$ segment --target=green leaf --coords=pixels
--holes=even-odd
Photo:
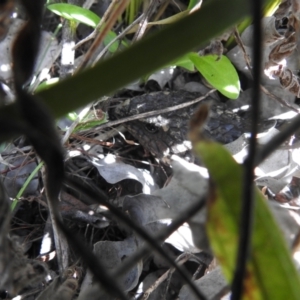
[[[58,15],[71,21],[79,22],[85,24],[94,28],[97,26],[101,19],[100,17],[91,11],[80,7],[75,5],[63,3],[56,3],[58,4],[53,4],[46,6],[49,10]],[[104,39],[104,43],[106,47],[117,35],[113,31],[109,31]],[[109,48],[109,51],[112,53],[116,52],[119,46],[119,41],[115,41]]]
[[[195,71],[195,67],[194,64],[189,57],[189,55],[190,53],[187,54],[181,57],[169,65],[173,65],[177,66],[182,67],[192,72]]]
[[[76,21],[85,24],[94,28],[95,28],[100,21],[100,17],[91,11],[87,9],[75,5],[64,3],[55,3],[57,4],[52,4],[47,6],[48,9],[54,13],[62,17],[71,21]]]
[[[229,152],[220,144],[202,139],[194,143],[194,149],[209,170],[209,174],[215,185],[212,191],[208,206],[208,212],[207,229],[212,249],[221,265],[224,274],[228,281],[232,282],[235,266],[239,231],[240,227],[242,184],[242,166],[236,163]],[[285,241],[279,228],[272,214],[269,209],[267,202],[259,190],[255,187],[255,196],[256,202],[254,216],[254,224],[252,238],[252,248],[250,258],[247,266],[243,299],[279,300],[284,299],[294,300],[299,299],[300,291],[300,282],[299,275],[295,267]]]
[[[111,31],[110,30],[104,39],[104,43],[106,47],[112,40],[116,38],[116,36],[117,36],[115,32]],[[117,51],[119,46],[119,42],[118,41],[114,42],[109,48],[109,50],[112,54],[113,53]]]
[[[235,68],[227,57],[222,55],[219,60],[217,55],[210,55],[200,56],[196,53],[192,53],[188,56],[194,64],[197,69],[203,76],[207,81],[210,84],[215,88],[221,93],[227,97],[231,99],[237,99],[239,95],[240,89],[240,83],[238,75]]]

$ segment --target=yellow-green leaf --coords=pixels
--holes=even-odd
[[[210,199],[208,206],[208,217],[207,228],[210,241],[213,251],[221,265],[224,273],[230,283],[233,278],[233,273],[235,266],[239,231],[240,227],[239,223],[241,212],[242,178],[242,166],[236,163],[229,152],[221,145],[214,142],[202,140],[198,140],[193,143],[194,149],[208,168],[211,177],[215,185],[213,196]],[[243,299],[255,300],[259,299],[264,300],[299,299],[300,295],[300,283],[299,276],[291,258],[291,256],[281,232],[272,214],[269,209],[266,201],[258,189],[255,188],[255,196],[256,202],[254,216],[254,223],[252,239],[252,248],[249,262],[247,266]]]
[[[64,3],[55,3],[57,4],[52,4],[47,6],[48,9],[54,13],[58,15],[71,21],[77,21],[85,24],[94,28],[96,27],[100,20],[100,19],[101,18],[91,11],[75,5]]]
[[[192,72],[195,71],[194,63],[193,63],[189,57],[189,53],[185,55],[180,57],[180,58],[170,64],[171,65],[173,65],[181,67],[186,69]]]
[[[217,55],[210,55],[200,56],[196,53],[192,53],[188,56],[194,64],[197,69],[203,76],[207,81],[210,84],[215,88],[221,93],[227,97],[231,99],[237,99],[239,95],[240,89],[240,83],[238,75],[236,70],[230,61],[227,57],[222,55],[219,59]]]
[[[70,21],[74,21],[79,22],[92,27],[96,28],[101,19],[98,15],[87,9],[80,7],[76,5],[65,3],[57,3],[46,6],[48,9],[54,13]],[[117,36],[113,31],[109,31],[104,39],[104,44],[107,45]],[[109,52],[113,53],[118,50],[119,45],[119,41],[115,41],[109,48]]]

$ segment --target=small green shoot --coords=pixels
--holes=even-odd
[[[126,9],[125,14],[125,18],[127,23],[130,24],[134,21],[134,19],[138,12],[139,8],[141,5],[143,1],[141,0],[131,0],[129,4]]]
[[[107,122],[107,117],[105,113],[100,117],[99,116],[95,116],[95,114],[93,110],[91,110],[83,119],[75,128],[73,132],[77,132],[85,130],[88,130]]]
[[[14,211],[18,203],[18,201],[23,194],[25,190],[31,181],[44,164],[43,162],[40,162],[32,172],[28,178],[26,180],[22,187],[19,191],[12,203],[11,206],[11,211]]]

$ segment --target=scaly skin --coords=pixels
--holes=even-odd
[[[189,119],[199,104],[198,103],[188,107],[174,111],[126,123],[124,125],[127,129],[139,142],[142,145],[152,153],[160,158],[173,153],[178,154],[186,151],[190,149],[187,137]],[[205,129],[205,133],[211,138],[224,144],[230,143],[236,139],[247,130],[249,122],[249,118],[247,113],[242,117],[226,110],[226,105],[211,98],[207,98],[205,102],[211,103],[210,113],[210,117]],[[135,97],[125,101],[114,109],[113,114],[118,118],[122,118],[142,113],[166,108],[193,100],[201,95],[184,91],[173,91],[171,92],[157,92]]]

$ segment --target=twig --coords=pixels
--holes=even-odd
[[[196,280],[196,279],[200,272],[203,266],[203,265],[204,264],[200,263],[197,269],[193,275],[192,280]]]
[[[141,300],[147,300],[152,292],[162,283],[169,277],[169,275],[173,274],[175,270],[175,268],[171,268],[167,271],[159,278],[145,291],[143,297],[142,296]],[[178,265],[182,265],[183,264],[190,259],[191,255],[192,254],[186,253],[182,253],[181,255],[177,257],[175,261]]]
[[[152,22],[158,21],[159,19],[165,11],[169,4],[170,4],[171,0],[165,0],[159,8],[157,13],[156,14],[153,19]]]
[[[266,144],[259,149],[255,162],[255,166],[259,165],[262,161],[263,161],[276,149],[281,145],[292,135],[300,128],[300,115],[299,115],[295,117],[294,117],[290,123],[288,124],[275,136]]]
[[[137,24],[142,20],[143,16],[142,14],[140,17],[139,17],[125,29],[116,37],[99,53],[94,62],[93,65],[93,67],[95,63],[100,60],[108,50],[110,46],[118,40],[121,40],[127,33],[128,32]]]
[[[243,43],[239,34],[238,30],[235,27],[234,33],[236,40],[237,43],[243,52],[245,61],[251,76],[253,77],[251,69],[251,64],[250,59],[246,51]],[[268,96],[281,104],[286,107],[287,107],[293,111],[299,113],[299,110],[294,107],[287,102],[283,99],[280,98],[272,93],[266,88],[262,85],[260,85],[260,89]]]
[[[176,230],[185,222],[194,215],[201,209],[205,206],[206,202],[204,197],[196,203],[187,209],[182,212],[180,216],[173,220],[171,224],[164,230],[162,231],[154,237],[154,241],[160,241],[164,240]],[[145,245],[138,250],[121,265],[114,273],[114,275],[119,276],[123,274],[133,266],[136,262],[149,254],[152,250],[149,245]],[[187,282],[195,293],[198,289],[194,284],[189,278]],[[204,299],[206,298],[202,295],[199,299]],[[171,259],[167,256],[168,263]],[[187,279],[183,277],[185,280]]]
[[[146,30],[149,19],[153,14],[159,2],[158,0],[151,0],[149,5],[146,11],[143,15],[143,18],[135,35],[132,41],[133,43],[141,39],[144,34]]]
[[[268,96],[273,99],[277,101],[284,106],[287,107],[293,111],[299,114],[300,110],[296,108],[291,105],[283,99],[282,99],[278,97],[272,93],[267,89],[263,86],[260,86],[261,90]]]
[[[131,116],[114,121],[111,121],[95,128],[92,130],[98,130],[117,125],[131,121],[140,119],[152,116],[170,112],[173,111],[187,107],[199,102],[205,99],[212,93],[216,91],[215,89],[212,89],[203,96],[200,97],[188,102],[173,106],[163,109],[147,112],[132,116]]]
[[[112,11],[114,9],[115,1],[112,1],[108,8],[105,12],[102,18],[95,28],[92,33],[87,36],[87,37],[83,39],[74,46],[74,50],[81,46],[83,44],[87,42],[96,37],[98,32],[100,31],[101,27],[105,22],[108,19],[109,15]],[[89,7],[88,8],[89,10]]]
[[[111,13],[107,20],[107,21],[102,27],[102,22],[100,25],[102,29],[101,31],[87,52],[80,66],[77,70],[78,71],[86,67],[97,49],[102,42],[103,42],[104,38],[111,29],[115,23],[117,19],[123,12],[128,4],[130,0],[114,0],[111,4],[109,9],[109,13]],[[102,21],[103,21],[107,19],[103,17]]]
[[[57,211],[57,210],[54,206],[55,204],[51,201],[47,187],[47,184],[44,184],[46,197],[47,199],[48,207],[49,211],[49,215],[52,225],[54,242],[56,250],[59,269],[61,275],[67,269],[69,264],[68,247],[68,243],[66,238],[65,235],[61,234],[61,230],[58,226],[57,222],[61,222],[62,223],[61,215]],[[43,182],[46,183],[46,181],[45,166],[42,166],[41,173]]]
[[[86,0],[82,6],[83,8],[90,9],[90,8],[93,4],[95,1],[96,0]]]

